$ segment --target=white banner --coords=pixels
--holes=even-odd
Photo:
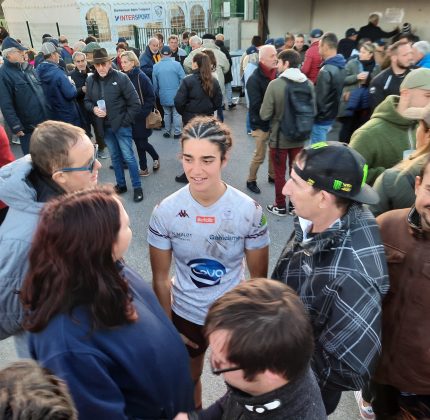
[[[165,13],[164,6],[158,5],[153,6],[143,6],[139,7],[135,6],[125,6],[115,7],[113,11],[114,15],[114,19],[115,25],[141,25],[150,22],[164,21]]]

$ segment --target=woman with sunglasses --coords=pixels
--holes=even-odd
[[[29,256],[30,267],[20,296],[27,311],[24,326],[30,333],[29,344],[32,357],[67,383],[82,420],[105,419],[171,419],[185,407],[192,408],[192,385],[185,348],[179,335],[164,313],[151,289],[139,275],[124,264],[123,259],[132,237],[127,213],[112,189],[106,187],[86,190],[61,197],[50,202],[44,207]]]
[[[150,222],[147,240],[149,244],[154,290],[162,306],[181,334],[189,352],[192,377],[195,384],[195,404],[198,409],[201,405],[201,385],[200,380],[207,343],[203,334],[203,324],[210,305],[218,298],[245,279],[245,260],[251,277],[263,277],[267,276],[269,239],[266,219],[260,205],[243,193],[223,182],[221,177],[222,169],[226,166],[232,145],[231,133],[228,127],[213,117],[196,117],[184,128],[181,140],[183,168],[189,184],[165,199],[154,209]],[[170,281],[170,268],[173,256],[175,264],[175,277]]]

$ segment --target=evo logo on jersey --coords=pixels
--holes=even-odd
[[[200,258],[192,260],[187,264],[191,268],[191,273],[190,277],[194,284],[199,288],[214,286],[219,284],[222,278],[226,273],[226,268],[219,262],[214,260],[208,259]]]
[[[209,224],[215,224],[216,222],[216,218],[213,216],[196,216],[196,223]]]

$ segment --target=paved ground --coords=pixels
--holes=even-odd
[[[130,217],[133,234],[133,240],[126,257],[127,263],[139,271],[146,281],[151,282],[151,275],[146,238],[146,231],[150,215],[155,204],[168,195],[182,186],[174,181],[174,176],[181,173],[181,166],[178,159],[179,147],[177,140],[163,138],[160,131],[155,131],[151,138],[151,142],[157,150],[160,155],[161,168],[157,173],[143,179],[144,198],[143,202],[137,204],[132,201],[132,191],[123,196],[124,203]],[[246,135],[245,126],[245,108],[239,104],[235,110],[225,112],[225,122],[232,128],[234,135],[233,152],[229,163],[225,169],[223,178],[226,182],[243,191],[249,193],[245,187],[248,167],[254,144],[252,137]],[[269,273],[270,274],[282,249],[292,230],[292,217],[278,217],[268,213],[268,222],[271,239]],[[206,363],[203,381],[204,405],[208,405],[222,395],[224,391],[224,386],[221,378],[214,377],[210,372]],[[337,411],[331,416],[329,420],[359,420],[359,416],[357,407],[352,393],[345,393]],[[258,183],[262,191],[261,195],[252,195],[264,208],[266,204],[271,204],[274,199],[274,186],[267,183],[267,161],[258,173]],[[12,340],[0,341],[0,367],[16,358]],[[109,169],[109,160],[102,160],[103,167],[100,172],[99,182],[114,182],[113,171]],[[21,155],[19,146],[14,145],[13,150],[17,157]],[[335,139],[337,130],[330,134]],[[151,168],[151,160],[148,156],[148,164]]]

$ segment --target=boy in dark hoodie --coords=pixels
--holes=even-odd
[[[311,143],[315,143],[327,140],[327,135],[331,128],[337,115],[345,77],[345,67],[346,61],[342,55],[337,53],[338,38],[334,33],[325,33],[321,38],[319,45],[319,53],[323,59],[323,64],[317,79],[315,89],[317,109],[315,120],[311,135]]]

